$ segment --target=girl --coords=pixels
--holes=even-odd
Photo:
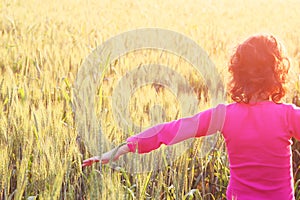
[[[96,156],[83,161],[83,166],[87,166],[95,162],[108,163],[112,156],[115,161],[122,155],[129,152],[146,153],[158,148],[162,144],[170,145],[192,137],[199,137],[211,134],[216,131],[209,131],[213,113],[220,113],[220,107],[225,107],[226,115],[219,129],[224,136],[230,165],[230,181],[227,190],[227,199],[248,200],[294,200],[291,148],[291,138],[300,139],[300,110],[288,104],[280,103],[286,92],[285,85],[289,68],[289,60],[284,54],[283,47],[273,35],[256,35],[251,37],[237,47],[235,52],[230,59],[229,68],[232,78],[229,84],[229,91],[232,99],[235,103],[216,107],[199,113],[191,117],[157,125],[127,139],[127,144],[118,149],[114,149],[104,154],[100,157]]]

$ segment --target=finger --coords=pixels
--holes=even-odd
[[[90,164],[88,163],[83,163],[81,166],[83,167],[90,166]]]
[[[98,157],[92,157],[83,161],[84,163],[87,162],[93,162],[91,163],[95,162],[99,162],[100,161]]]
[[[82,165],[83,167],[92,165],[93,163],[93,161],[89,160],[85,160]]]
[[[109,163],[109,160],[105,159],[102,159],[101,162],[101,164],[105,164]]]
[[[84,163],[82,164],[89,165],[90,165],[94,162],[90,160],[86,160],[82,162]]]
[[[90,158],[88,159],[83,161],[82,167],[90,166],[91,165],[95,162],[99,162],[100,160],[96,157],[92,157],[94,158]]]

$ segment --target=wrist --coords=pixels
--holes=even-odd
[[[124,143],[121,147],[120,146],[118,150],[120,154],[125,154],[129,152],[130,152],[130,150],[127,144],[128,143]]]

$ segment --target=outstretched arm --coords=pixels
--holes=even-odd
[[[129,152],[147,153],[158,148],[163,144],[169,145],[174,144],[189,138],[196,137],[198,131],[199,121],[200,116],[204,116],[207,116],[202,113],[200,113],[192,117],[184,118],[170,122],[157,125],[147,129],[138,134],[128,138],[127,141],[127,145],[121,146],[119,149],[115,148],[105,153],[101,156],[95,156],[83,161],[82,167],[89,166],[96,162],[102,162],[100,163],[105,164],[112,160],[116,160],[122,155]],[[202,130],[199,132],[206,132],[206,130]],[[204,121],[203,117],[202,117],[202,121]]]
[[[112,150],[103,154],[101,158],[97,156],[84,160],[82,167],[88,166],[96,162],[102,162],[100,163],[105,164],[112,160],[117,160],[120,156],[129,152],[147,153],[158,148],[163,144],[168,145],[172,145],[190,138],[199,137],[216,133],[217,131],[221,131],[225,118],[225,105],[221,104],[217,107],[199,113],[191,117],[183,118],[170,122],[157,125],[150,128],[142,132],[127,139],[127,144],[118,148]]]

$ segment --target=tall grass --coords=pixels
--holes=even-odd
[[[177,0],[172,2],[124,1],[71,1],[3,0],[0,4],[1,15],[0,22],[0,144],[0,199],[26,199],[31,198],[48,199],[224,199],[229,177],[228,165],[223,139],[219,139],[216,146],[211,153],[202,158],[198,156],[200,141],[195,141],[192,148],[172,163],[164,163],[164,169],[138,174],[127,173],[124,167],[114,168],[99,165],[82,170],[81,165],[82,159],[91,156],[86,145],[79,136],[74,119],[73,106],[73,84],[83,60],[98,45],[115,34],[139,27],[156,27],[167,28],[185,34],[193,39],[207,51],[226,81],[227,79],[226,65],[228,60],[228,53],[236,43],[251,34],[258,32],[271,32],[283,39],[292,60],[292,68],[290,88],[286,101],[291,103],[294,96],[299,95],[299,52],[299,13],[295,7],[299,6],[299,2],[285,1],[273,1],[269,3],[262,1],[253,2],[249,1],[242,5],[239,1],[213,2],[200,1],[188,2]],[[119,79],[127,72],[142,63],[154,62],[165,63],[184,77],[198,95],[200,111],[209,100],[209,96],[202,81],[188,64],[172,55],[162,54],[158,52],[141,51],[121,57],[115,65],[111,65],[102,84],[101,97],[101,104],[98,100],[97,116],[101,119],[103,131],[113,146],[121,143],[126,137],[114,121],[111,110],[110,96]],[[147,86],[137,91],[132,97],[130,108],[133,120],[143,128],[151,124],[149,108],[156,104],[163,105],[166,109],[166,120],[171,120],[181,116],[181,112],[174,96],[166,87],[159,91],[151,86]],[[293,145],[293,159],[296,199],[300,199],[300,167],[299,141]]]

